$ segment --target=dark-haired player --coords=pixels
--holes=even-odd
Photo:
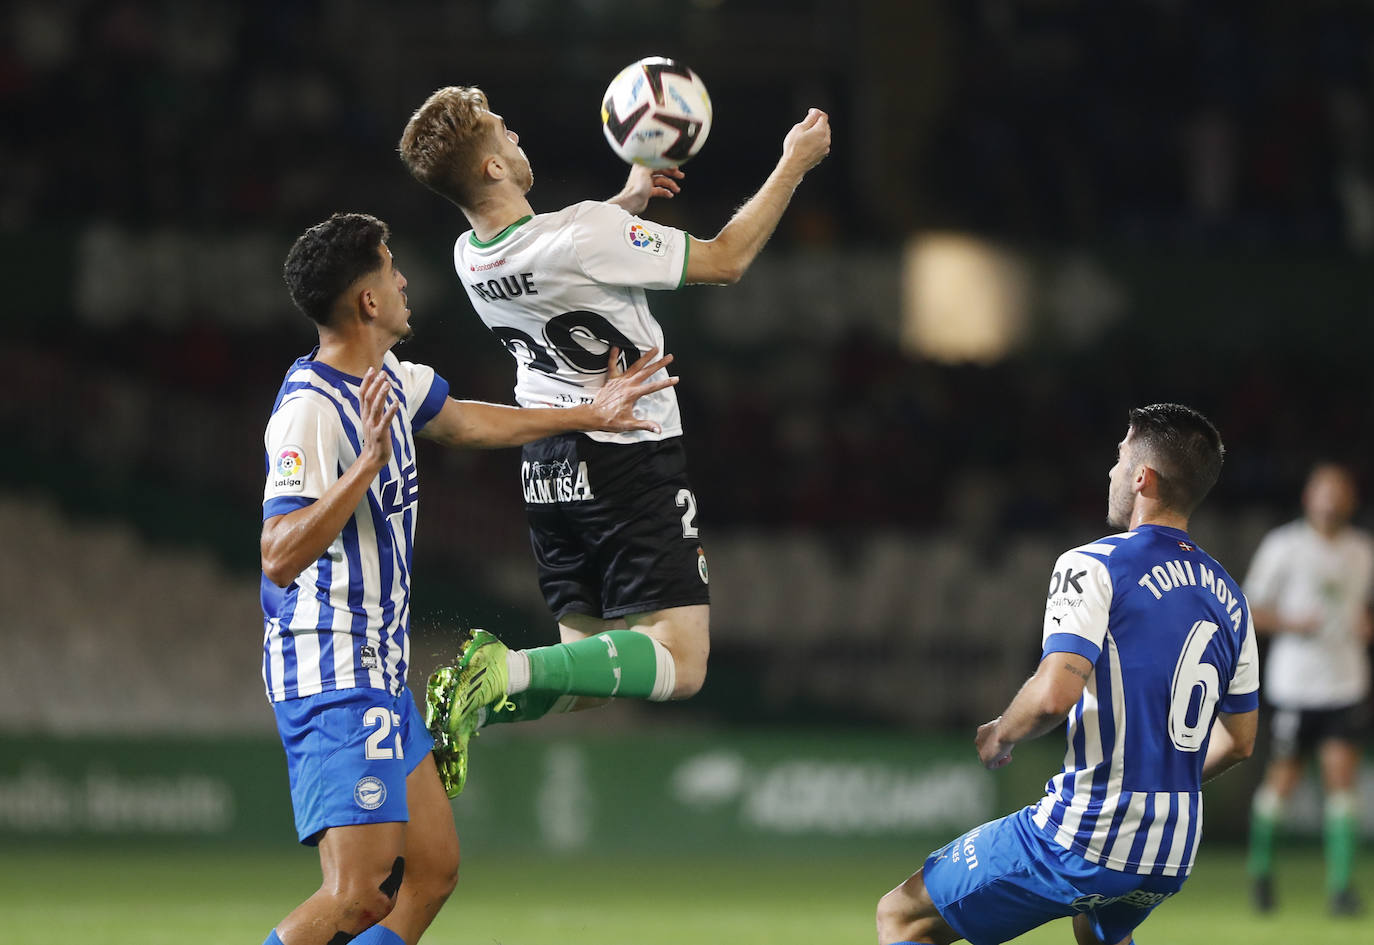
[[[1219,477],[1223,446],[1213,425],[1190,407],[1163,403],[1134,410],[1110,474],[1108,525],[1127,530],[1064,553],[1054,567],[1044,621],[1042,662],[1000,717],[979,727],[975,741],[979,756],[989,769],[1009,764],[1014,746],[1068,721],[1066,763],[1037,804],[972,830],[929,856],[922,869],[880,899],[877,914],[879,944],[910,943],[941,945],[964,938],[978,945],[1006,942],[1052,919],[1071,915],[1078,945],[1125,944],[1152,909],[1182,888],[1198,850],[1202,819],[1201,784],[1251,754],[1257,729],[1258,682],[1253,621],[1238,584],[1187,535],[1188,519]]]
[[[451,446],[508,447],[570,429],[654,430],[655,422],[633,417],[634,401],[674,382],[650,379],[670,361],[647,355],[623,374],[612,365],[611,378],[591,402],[569,411],[531,410],[451,399],[447,382],[428,366],[398,360],[390,348],[411,335],[405,280],[387,247],[388,227],[372,215],[338,213],[298,237],[285,262],[285,279],[293,301],[318,329],[319,347],[292,365],[281,387],[265,435],[267,469],[261,540],[264,679],[285,748],[298,838],[319,848],[323,884],[268,935],[267,945],[415,944],[456,883],[459,850],[450,807],[431,753],[432,744],[408,687],[411,563],[418,503],[415,435]]]

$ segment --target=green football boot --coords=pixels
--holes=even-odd
[[[509,649],[492,634],[483,630],[474,630],[459,660],[457,678],[452,690],[447,721],[447,732],[453,738],[468,739],[485,723],[488,712],[515,707],[506,700],[509,676],[506,655]]]
[[[435,743],[433,753],[441,783],[448,797],[455,798],[462,792],[467,778],[469,734],[454,735],[449,732],[449,720],[452,703],[451,695],[460,671],[461,658],[452,663],[438,668],[429,677],[426,687],[425,710],[425,724]]]

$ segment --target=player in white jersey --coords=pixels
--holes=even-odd
[[[989,769],[1008,764],[1015,745],[1048,732],[1068,719],[1064,769],[1048,782],[1041,802],[972,830],[929,856],[922,869],[880,899],[877,915],[879,942],[942,945],[964,938],[978,945],[1004,942],[1052,919],[1071,915],[1078,945],[1126,944],[1151,910],[1182,887],[1196,856],[1202,825],[1201,784],[1251,754],[1257,726],[1258,672],[1253,622],[1238,584],[1187,535],[1188,519],[1218,478],[1224,452],[1213,424],[1188,407],[1160,404],[1134,410],[1110,475],[1108,525],[1127,530],[1062,554],[1051,578],[1043,627],[1042,662],[1000,717],[979,727],[975,747]]]
[[[301,235],[286,258],[285,277],[293,302],[317,324],[319,346],[293,364],[281,388],[265,436],[267,470],[261,543],[265,681],[285,748],[299,840],[320,849],[322,887],[271,931],[265,945],[415,944],[457,882],[458,844],[450,807],[431,752],[432,744],[407,686],[410,573],[418,495],[414,437],[418,434],[455,448],[512,446],[575,429],[653,430],[657,423],[633,416],[634,402],[673,383],[660,375],[670,358],[653,360],[653,351],[622,374],[617,367],[592,402],[567,411],[537,410],[453,400],[444,379],[424,365],[399,361],[389,349],[411,335],[404,280],[388,249],[386,224],[366,214],[337,214]]]
[[[663,344],[663,330],[650,311],[644,290],[738,281],[772,233],[804,175],[829,153],[829,117],[815,108],[784,137],[781,159],[761,188],[711,240],[639,218],[651,197],[677,194],[682,171],[633,168],[623,191],[608,201],[585,201],[553,213],[535,215],[526,195],[534,183],[531,166],[515,135],[475,86],[438,89],[411,117],[400,141],[400,156],[414,177],[459,207],[472,227],[457,239],[453,260],[475,310],[517,361],[515,396],[522,405],[569,406],[585,402],[605,380],[605,349],[617,346],[628,357]],[[431,681],[430,710],[441,745],[450,737],[460,746],[481,723],[523,720],[598,703],[611,696],[660,700],[688,698],[704,682],[709,645],[708,573],[696,518],[696,500],[687,480],[676,392],[668,389],[644,401],[643,414],[658,422],[659,432],[555,437],[525,447],[521,478],[541,587],[560,627],[561,645],[510,652],[489,634],[478,631],[453,669],[441,670]]]
[[[1260,544],[1246,579],[1246,592],[1253,605],[1257,631],[1272,636],[1265,672],[1266,701],[1273,707],[1271,760],[1252,804],[1249,865],[1256,907],[1265,912],[1275,905],[1272,866],[1276,831],[1284,804],[1302,778],[1304,758],[1316,751],[1325,795],[1324,832],[1327,889],[1333,914],[1351,916],[1362,909],[1351,882],[1359,833],[1357,777],[1360,763],[1359,740],[1366,729],[1370,684],[1369,645],[1371,633],[1370,606],[1374,590],[1374,538],[1350,524],[1358,500],[1353,474],[1344,466],[1326,462],[1312,468],[1302,496],[1303,518],[1271,531]]]

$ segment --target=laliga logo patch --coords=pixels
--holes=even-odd
[[[387,791],[385,784],[379,779],[373,776],[365,776],[358,781],[353,792],[355,801],[360,808],[371,811],[380,807],[386,801]]]
[[[274,467],[275,478],[272,483],[272,489],[282,491],[302,491],[304,482],[305,458],[303,450],[296,446],[283,446],[275,456]]]
[[[630,222],[625,231],[625,238],[631,247],[660,257],[667,251],[662,236],[649,230],[641,222]]]

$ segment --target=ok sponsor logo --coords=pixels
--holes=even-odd
[[[1076,570],[1070,566],[1053,573],[1047,597],[1052,597],[1061,591],[1066,594],[1073,593],[1081,595],[1085,591],[1082,582],[1087,574],[1087,569]]]

